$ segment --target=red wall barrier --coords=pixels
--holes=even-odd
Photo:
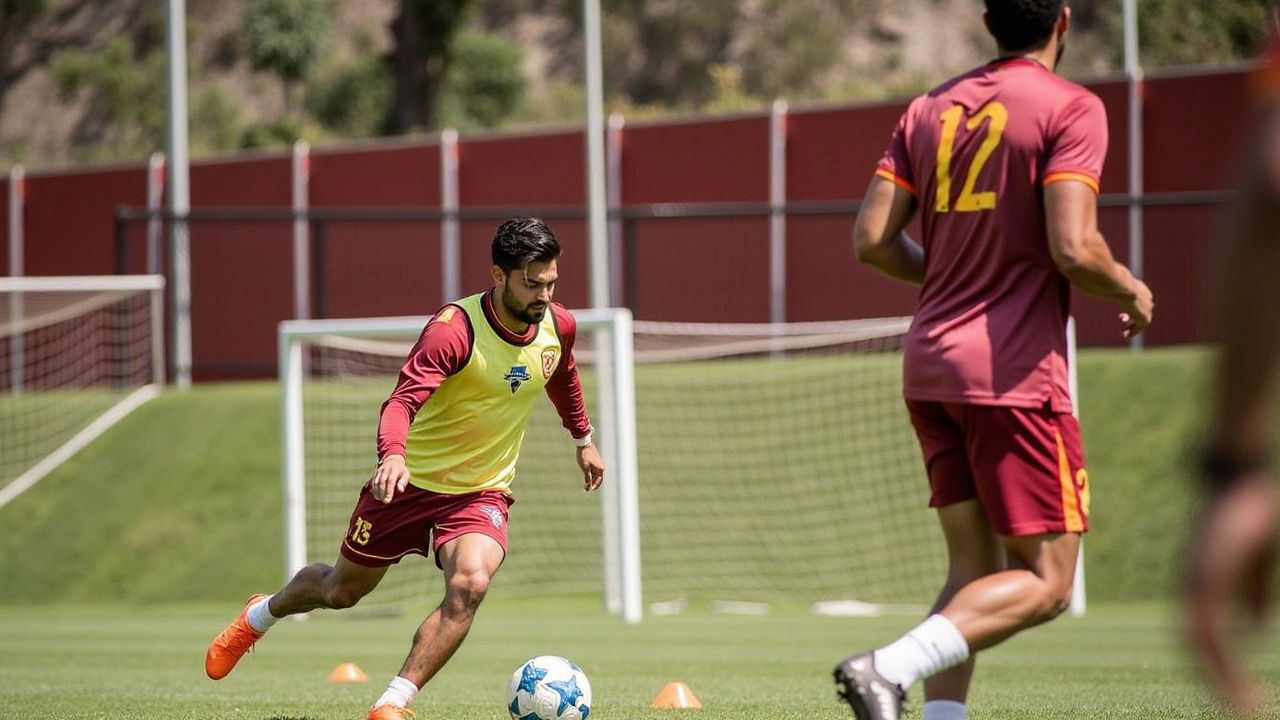
[[[440,268],[440,231],[438,223],[389,222],[373,223],[329,222],[324,229],[324,258],[311,261],[323,261],[324,315],[331,317],[362,317],[428,314],[439,304],[442,292]],[[439,148],[435,145],[399,143],[361,149],[319,150],[311,158],[310,201],[312,208],[339,207],[410,207],[439,206],[441,197]]]
[[[461,207],[512,207],[514,214],[528,208],[566,206],[579,209],[586,204],[586,155],[585,134],[581,131],[539,134],[493,135],[460,141],[459,197]],[[556,300],[570,307],[589,306],[589,270],[587,250],[587,223],[583,220],[547,220],[562,244],[564,256],[560,262]],[[492,286],[490,246],[494,231],[501,219],[461,222],[462,250],[461,291],[466,294]]]
[[[24,274],[33,276],[114,274],[115,270],[114,227],[114,211],[118,205],[144,205],[146,201],[146,172],[143,166],[84,170],[59,174],[27,173],[24,209]]]
[[[640,319],[762,323],[770,317],[769,220],[758,213],[731,218],[645,217],[625,221],[624,293]],[[276,325],[294,316],[293,223],[278,221],[193,221],[191,226],[193,358],[196,379],[271,375],[276,367]],[[770,115],[756,114],[685,121],[629,124],[622,132],[621,183],[624,209],[659,203],[747,203],[761,208],[769,199]],[[576,215],[548,219],[565,246],[557,299],[574,308],[589,305],[584,134],[580,130],[477,135],[459,141],[459,197],[461,208],[505,208]],[[316,282],[312,310],[329,317],[428,314],[442,303],[440,220],[312,223],[312,237],[324,246],[307,271]],[[1248,102],[1246,67],[1209,72],[1148,76],[1144,88],[1144,184],[1147,193],[1219,190],[1229,185]],[[29,275],[108,274],[116,270],[115,207],[145,204],[146,166],[27,175],[25,270]],[[792,215],[786,219],[786,316],[794,321],[911,314],[916,292],[855,263],[849,245],[852,215]],[[785,115],[787,202],[849,202],[861,197],[905,100],[874,104],[796,110]],[[316,150],[310,157],[310,208],[440,208],[440,146],[434,136]],[[1156,293],[1158,311],[1146,341],[1154,345],[1201,341],[1204,334],[1204,264],[1212,243],[1217,206],[1203,202],[1144,209],[1144,274]],[[291,201],[291,157],[279,153],[196,163],[191,168],[192,208],[289,208]],[[1128,191],[1127,83],[1109,80],[1089,84],[1108,107],[1110,144],[1102,188],[1104,196],[1122,196]],[[461,221],[461,289],[465,294],[490,285],[488,247],[497,219]],[[1082,345],[1121,345],[1114,304],[1079,295],[1074,305]],[[1098,222],[1118,259],[1129,262],[1128,210],[1104,206]],[[125,226],[129,273],[145,270],[145,223],[134,221]],[[0,253],[0,268],[8,274],[7,253]]]
[[[292,227],[290,223],[238,222],[193,223],[190,229],[191,285],[191,339],[196,379],[258,376],[272,373],[276,362],[277,322],[294,314]],[[291,162],[289,157],[268,156],[239,161],[192,164],[190,173],[192,207],[290,207]]]

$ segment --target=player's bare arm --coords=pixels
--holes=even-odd
[[[1044,193],[1047,230],[1051,254],[1056,265],[1072,284],[1089,294],[1115,300],[1122,306],[1121,319],[1124,337],[1132,337],[1142,332],[1152,321],[1154,306],[1153,294],[1144,282],[1134,277],[1127,267],[1115,260],[1097,225],[1097,193],[1086,183],[1073,180],[1063,180],[1046,185]]]
[[[859,262],[869,265],[889,277],[915,285],[922,285],[924,278],[924,256],[922,247],[904,233],[914,216],[916,208],[915,195],[880,176],[874,176],[871,182],[857,216],[853,233],[853,243],[855,255]]]

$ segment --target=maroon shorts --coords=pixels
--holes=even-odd
[[[1079,424],[1073,415],[1051,410],[907,400],[908,411],[922,449],[931,490],[930,507],[940,507],[976,498],[983,506],[996,533],[1015,536],[1087,531],[1090,493],[1084,462]]]
[[[404,556],[411,553],[426,556],[428,545],[434,553],[446,542],[464,534],[480,533],[495,539],[506,551],[508,510],[514,499],[501,491],[491,490],[455,495],[433,493],[410,484],[388,504],[374,499],[367,482],[362,488],[341,547],[341,555],[353,563],[370,567],[384,567],[396,563]],[[436,565],[441,566],[437,554]]]

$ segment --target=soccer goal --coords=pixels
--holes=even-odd
[[[493,583],[494,596],[600,594],[611,610],[638,621],[642,586],[646,614],[692,610],[765,613],[774,603],[804,604],[821,613],[922,612],[932,602],[945,576],[945,547],[928,499],[921,456],[901,398],[901,353],[909,318],[782,324],[716,324],[633,321],[625,311],[584,311],[576,354],[591,409],[607,464],[608,490],[600,500],[583,496],[572,446],[549,401],[538,405],[527,432],[515,481],[508,557]],[[289,573],[313,561],[333,562],[359,487],[372,473],[378,412],[426,318],[286,322],[281,327],[281,375],[285,382]],[[437,601],[441,586],[434,568],[415,557],[402,562],[362,604]]]
[[[509,556],[493,584],[507,594],[524,595],[604,591],[610,608],[632,623],[641,619],[636,475],[635,416],[631,314],[625,309],[577,310],[578,336],[575,352],[608,476],[598,500],[585,496],[573,446],[549,401],[538,407],[523,443],[509,530]],[[404,360],[429,317],[283,321],[279,330],[284,452],[286,578],[312,562],[334,562],[359,489],[374,468],[376,429],[381,405],[392,390]],[[398,612],[403,606],[437,599],[442,589],[433,567],[414,555],[395,565],[361,607],[364,612]]]
[[[13,500],[134,409],[159,393],[164,377],[163,300],[164,278],[157,275],[133,276],[16,277],[0,278],[0,507]]]

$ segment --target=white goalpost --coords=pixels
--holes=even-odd
[[[137,407],[158,394],[164,382],[163,277],[158,275],[130,276],[0,277],[0,508],[12,501]]]
[[[928,499],[922,460],[901,396],[901,350],[910,318],[775,324],[670,323],[632,320],[626,310],[575,311],[581,327],[575,351],[606,465],[606,491],[600,501],[584,498],[569,440],[549,402],[539,403],[525,438],[515,482],[508,556],[493,586],[503,597],[602,593],[607,608],[636,623],[643,615],[698,610],[738,613],[768,612],[772,605],[803,603],[814,612],[836,614],[918,613],[928,609],[946,573],[944,544]],[[280,333],[285,433],[287,574],[313,561],[333,562],[360,486],[372,473],[378,412],[427,317],[285,322]],[[435,569],[413,557],[400,563],[365,601],[395,606],[439,598]],[[1083,573],[1073,611],[1083,612]]]
[[[370,476],[374,459],[374,437],[380,404],[389,394],[408,351],[430,318],[414,317],[285,321],[279,327],[284,455],[286,578],[315,560],[333,561],[360,485]],[[631,623],[641,620],[641,607],[632,333],[631,312],[625,309],[574,310],[580,333],[575,355],[584,372],[584,387],[607,472],[600,505],[607,517],[589,518],[588,502],[572,496],[575,487],[581,495],[580,477],[572,458],[572,444],[558,423],[536,422],[526,437],[515,493],[519,501],[512,511],[512,546],[534,544],[534,552],[556,552],[537,527],[562,512],[561,523],[573,517],[599,528],[601,534],[587,543],[602,551],[591,565],[612,579],[604,589],[607,603]],[[431,592],[426,582],[430,573],[411,557],[393,568],[364,606],[394,609],[400,604],[421,601]],[[508,560],[495,582],[555,592],[556,578],[548,578],[541,588],[519,560]],[[555,446],[557,463],[531,463],[525,460],[538,446]],[[609,374],[608,393],[593,392],[600,372]],[[608,352],[592,352],[592,339],[607,343]],[[592,368],[598,358],[606,360],[609,366]]]

